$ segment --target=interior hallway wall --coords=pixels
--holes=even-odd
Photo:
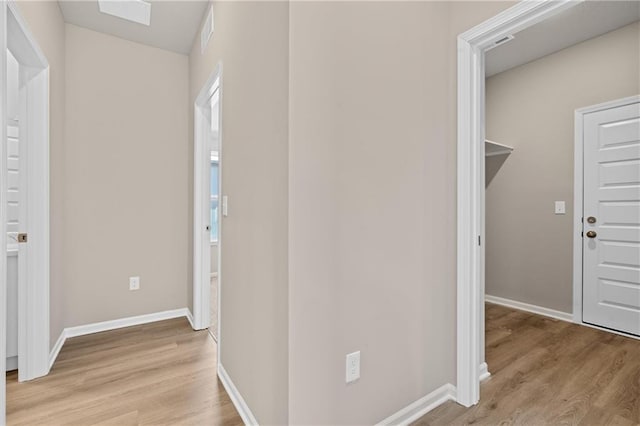
[[[571,313],[573,301],[572,275],[573,259],[574,111],[579,108],[634,95],[640,94],[640,23],[636,23],[488,78],[486,86],[486,134],[488,139],[513,146],[514,152],[507,157],[492,157],[487,160],[487,175],[493,177],[486,189],[486,294]],[[554,215],[554,201],[566,200],[566,215]]]
[[[50,68],[50,231],[50,346],[53,347],[65,326],[65,310],[67,305],[66,296],[65,274],[68,269],[64,250],[66,235],[66,214],[68,208],[65,191],[65,134],[64,130],[65,118],[65,24],[57,2],[51,1],[21,1],[16,3],[31,32],[48,60]]]
[[[456,151],[456,35],[511,6],[511,2],[291,2],[290,23],[290,348],[289,407],[291,424],[374,424],[447,383],[456,383],[455,361]],[[353,384],[344,384],[345,354],[361,350],[361,378]]]
[[[66,29],[66,110],[65,187],[64,192],[66,228],[65,245],[66,327],[187,307],[187,278],[190,267],[188,256],[189,235],[186,224],[190,221],[188,203],[189,155],[187,106],[189,73],[187,56],[143,45],[67,24]],[[141,288],[137,291],[129,291],[129,276],[141,276]]]
[[[288,245],[288,85],[289,11],[287,2],[214,2],[215,32],[203,55],[198,38],[190,54],[190,72],[189,123],[193,122],[193,105],[198,93],[218,64],[223,63],[222,98],[222,176],[223,194],[229,196],[229,216],[222,218],[221,322],[223,326],[220,355],[223,366],[251,409],[260,424],[288,424],[287,402],[288,398],[287,365],[288,331]],[[193,204],[193,180],[190,174],[189,187],[189,206]],[[189,170],[193,170],[193,144],[189,143]]]

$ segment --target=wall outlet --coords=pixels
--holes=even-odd
[[[555,201],[555,214],[558,215],[562,215],[566,214],[566,205],[565,201]]]
[[[129,290],[133,291],[135,290],[139,290],[140,288],[140,277],[130,277],[129,280]]]
[[[360,350],[346,355],[346,383],[350,383],[355,381],[360,378]]]

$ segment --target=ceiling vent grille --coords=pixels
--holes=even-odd
[[[501,45],[506,43],[514,39],[515,37],[512,35],[507,35],[497,40],[491,45],[486,49],[486,51],[490,50]]]

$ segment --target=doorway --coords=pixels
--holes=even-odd
[[[459,36],[458,41],[458,198],[458,218],[457,293],[458,299],[457,310],[458,402],[466,406],[475,405],[479,399],[479,380],[488,373],[483,370],[484,348],[485,247],[487,236],[485,230],[485,178],[490,178],[490,171],[485,168],[485,154],[489,153],[485,139],[495,137],[485,133],[485,72],[487,68],[486,53],[492,49],[509,43],[534,27],[542,28],[555,22],[563,12],[577,11],[577,22],[564,28],[580,28],[585,16],[578,13],[591,6],[599,7],[609,2],[582,2],[561,1],[557,2],[522,2]],[[572,208],[571,198],[566,198],[565,203],[545,205],[545,214],[564,214],[564,208]],[[570,307],[562,312],[565,320],[571,320],[571,278],[568,278],[568,301],[565,305]],[[497,142],[515,146],[516,157],[522,155],[517,141],[498,137]],[[522,221],[520,229],[538,229],[536,221]],[[570,277],[572,259],[571,252],[571,237],[567,236],[568,265]],[[573,109],[564,118],[570,127],[569,141],[573,139],[572,117]],[[596,14],[593,21],[599,25],[605,21]],[[537,238],[544,239],[545,227],[541,227]],[[558,78],[550,82],[562,85],[561,81],[569,81]],[[494,145],[490,149],[505,150],[504,146]],[[634,15],[629,13],[620,15],[623,20]],[[637,3],[628,2],[627,6],[637,8]],[[538,115],[534,113],[529,121],[534,122]],[[527,53],[527,49],[519,49],[520,53]],[[538,173],[545,173],[541,167]],[[549,34],[542,30],[541,35]],[[566,217],[571,218],[570,210]],[[565,169],[570,171],[571,164]],[[514,220],[521,216],[515,215]]]
[[[194,108],[194,255],[193,285],[194,329],[208,329],[212,337],[219,345],[220,315],[220,285],[222,277],[221,264],[222,231],[221,220],[225,198],[221,197],[222,179],[221,97],[222,91],[221,64],[219,64],[197,97]]]

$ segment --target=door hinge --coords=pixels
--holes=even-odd
[[[479,234],[478,239],[478,245],[481,246],[481,237]]]

